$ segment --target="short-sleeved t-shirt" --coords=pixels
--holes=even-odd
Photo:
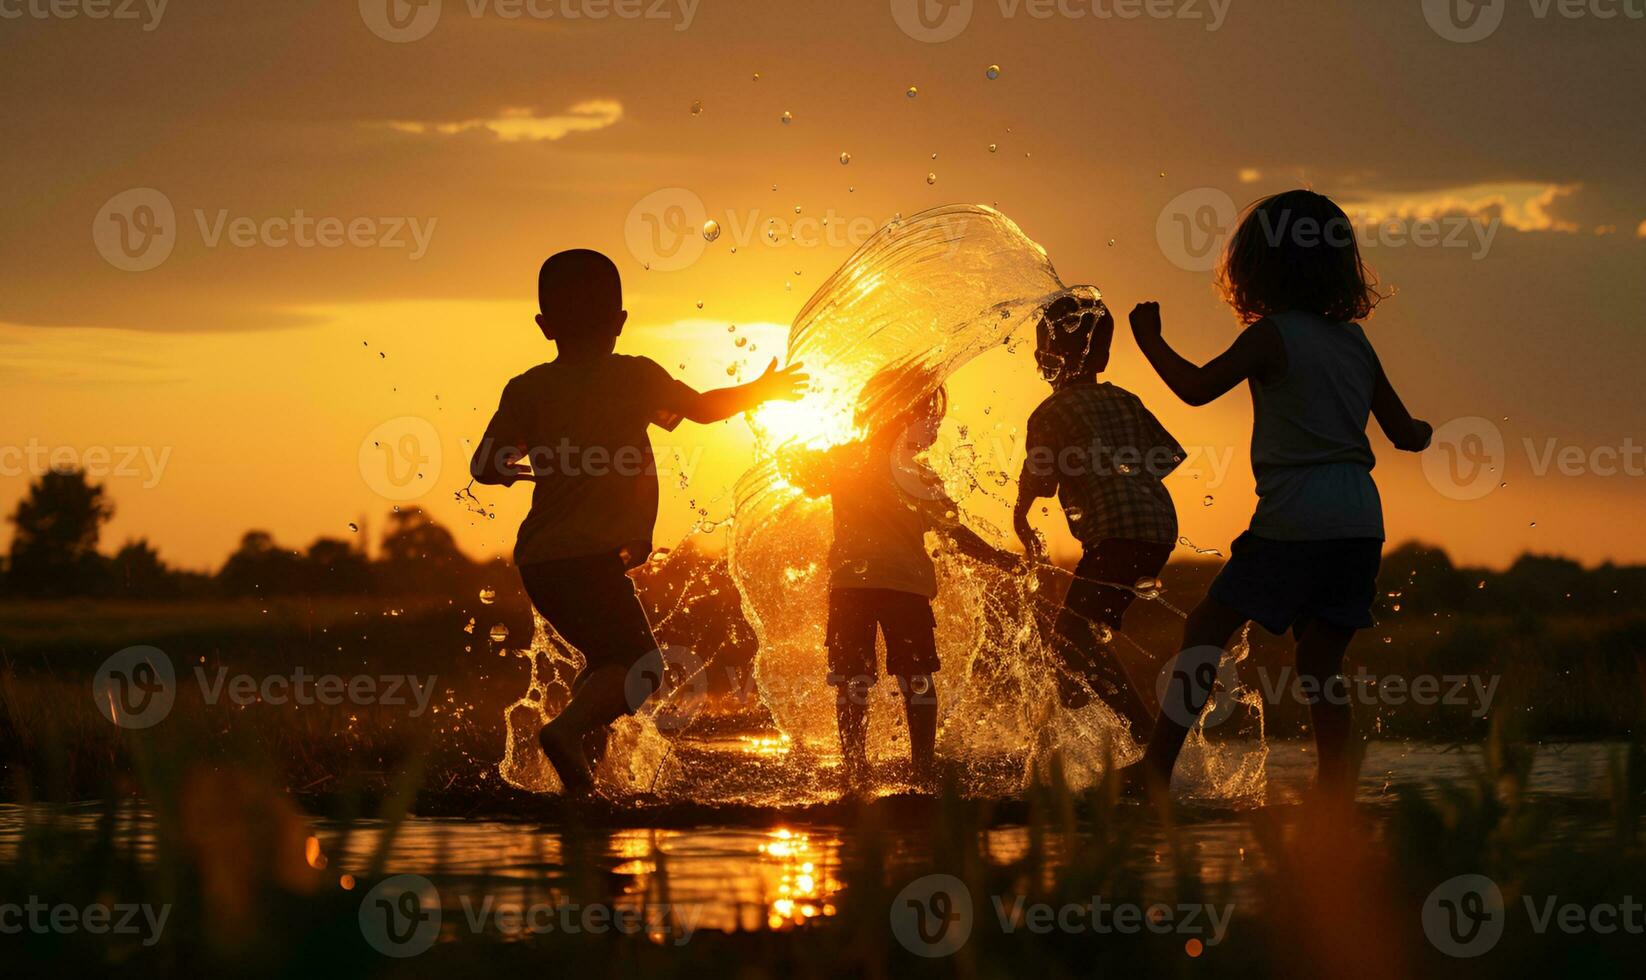
[[[813,495],[831,496],[834,535],[829,558],[831,589],[885,589],[935,598],[937,587],[934,564],[925,547],[924,533],[933,526],[931,509],[948,505],[939,479],[925,465],[862,441],[792,456],[785,468],[791,480]]]
[[[1111,383],[1074,384],[1056,391],[1036,408],[1027,422],[1025,479],[1039,497],[1057,493],[1073,536],[1089,547],[1109,538],[1175,545],[1178,531],[1175,506],[1161,480],[1183,461],[1185,451],[1135,395]]]
[[[476,470],[512,446],[529,458],[535,477],[531,508],[520,529],[514,554],[517,565],[623,551],[630,568],[649,557],[659,498],[657,471],[648,432],[650,424],[673,430],[697,394],[648,358],[613,354],[571,364],[562,359],[535,367],[509,381],[476,455]]]

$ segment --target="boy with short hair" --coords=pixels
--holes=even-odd
[[[584,738],[639,707],[624,691],[631,668],[658,647],[627,571],[650,557],[659,493],[648,425],[673,430],[683,418],[702,423],[718,422],[772,399],[799,399],[807,379],[796,364],[777,371],[775,358],[761,377],[746,385],[700,393],[676,380],[652,360],[613,352],[626,320],[618,270],[609,258],[595,251],[578,249],[557,253],[544,262],[539,275],[540,331],[557,346],[557,357],[510,380],[471,464],[471,474],[481,484],[509,486],[521,479],[533,482],[532,506],[520,529],[514,556],[527,593],[539,613],[587,660],[566,707],[539,732],[539,743],[568,792],[588,791],[594,783]]]
[[[1107,365],[1115,322],[1100,299],[1064,295],[1048,307],[1037,326],[1036,361],[1054,392],[1035,409],[1027,423],[1025,459],[1014,516],[1014,528],[1031,556],[1040,553],[1044,544],[1027,522],[1035,499],[1058,495],[1071,532],[1085,549],[1053,629],[1053,646],[1062,661],[1058,682],[1060,700],[1067,709],[1085,707],[1095,692],[1140,736],[1151,727],[1154,718],[1109,644],[1141,581],[1157,579],[1178,539],[1175,505],[1161,482],[1185,457],[1182,448],[1134,394],[1097,378]]]

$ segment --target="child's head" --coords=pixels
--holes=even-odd
[[[1105,304],[1094,295],[1069,295],[1062,296],[1047,307],[1037,324],[1035,359],[1043,378],[1054,385],[1094,376],[1107,368],[1115,323]]]
[[[855,416],[856,424],[872,439],[905,437],[910,448],[923,450],[934,443],[947,408],[947,389],[941,384],[933,384],[929,372],[907,366],[886,368],[869,379],[861,390]]]
[[[536,320],[545,337],[556,342],[561,351],[611,353],[628,315],[623,309],[621,281],[616,265],[602,253],[587,249],[571,249],[554,254],[543,263],[539,277],[539,302],[541,311]]]
[[[1361,258],[1354,228],[1346,214],[1329,198],[1308,190],[1292,190],[1253,203],[1227,245],[1219,272],[1220,289],[1243,323],[1251,324],[1274,312],[1303,311],[1344,322],[1365,319],[1382,297],[1375,289],[1375,280]]]

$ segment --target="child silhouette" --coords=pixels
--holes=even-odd
[[[861,391],[856,417],[862,439],[823,450],[793,449],[780,457],[785,478],[812,496],[831,495],[834,533],[829,559],[830,585],[827,630],[829,683],[836,688],[837,721],[848,785],[857,787],[868,777],[867,714],[869,691],[876,681],[876,633],[883,635],[887,652],[886,673],[896,678],[905,709],[916,785],[929,788],[934,778],[938,702],[932,674],[940,670],[931,602],[937,591],[935,569],[925,544],[925,531],[935,530],[965,554],[997,567],[1014,571],[1020,564],[1014,555],[994,547],[961,523],[956,505],[948,497],[939,478],[917,457],[933,444],[946,409],[946,391],[917,370],[891,368],[872,377]]]
[[[704,424],[722,420],[768,400],[800,398],[806,381],[797,364],[778,371],[775,358],[761,377],[746,385],[700,393],[672,378],[653,360],[613,352],[626,319],[618,270],[608,257],[594,251],[578,249],[557,253],[544,262],[539,275],[539,329],[557,348],[556,360],[534,367],[509,381],[470,466],[479,483],[506,486],[525,479],[533,484],[531,508],[519,531],[514,557],[526,591],[537,610],[586,659],[566,707],[538,733],[540,745],[569,793],[591,790],[593,782],[586,739],[645,702],[626,693],[632,669],[658,647],[627,571],[650,557],[659,493],[648,425],[673,430],[683,418]],[[642,672],[647,697],[655,688],[655,670]]]
[[[1111,641],[1135,595],[1134,584],[1158,577],[1178,539],[1176,509],[1162,481],[1185,457],[1181,447],[1133,393],[1096,378],[1107,367],[1115,321],[1101,301],[1066,296],[1049,305],[1037,326],[1036,362],[1054,391],[1031,414],[1026,427],[1025,454],[1013,524],[1026,552],[1036,557],[1044,545],[1027,520],[1035,499],[1058,495],[1071,533],[1083,544],[1083,554],[1053,628],[1053,646],[1059,657],[1059,696],[1065,708],[1084,707],[1095,692],[1141,739],[1152,725],[1152,715],[1116,656]]]
[[[1254,420],[1251,454],[1259,501],[1253,518],[1202,602],[1187,618],[1182,647],[1143,760],[1127,779],[1164,793],[1185,737],[1210,696],[1218,660],[1233,634],[1251,620],[1275,634],[1294,631],[1298,674],[1309,683],[1320,789],[1329,797],[1352,799],[1348,755],[1351,715],[1341,663],[1355,631],[1375,624],[1371,612],[1384,535],[1381,504],[1371,471],[1376,461],[1365,430],[1372,415],[1396,449],[1417,452],[1428,446],[1432,428],[1408,414],[1359,324],[1381,300],[1358,251],[1354,229],[1344,212],[1324,195],[1296,189],[1255,202],[1227,245],[1220,272],[1221,288],[1245,329],[1227,351],[1200,367],[1178,355],[1163,338],[1158,304],[1142,302],[1129,315],[1137,345],[1172,391],[1190,405],[1205,405],[1245,381],[1252,393]]]

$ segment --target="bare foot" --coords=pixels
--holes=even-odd
[[[543,752],[561,780],[568,795],[589,793],[593,788],[594,782],[588,759],[583,748],[582,738],[559,731],[551,721],[540,730],[538,740]]]

